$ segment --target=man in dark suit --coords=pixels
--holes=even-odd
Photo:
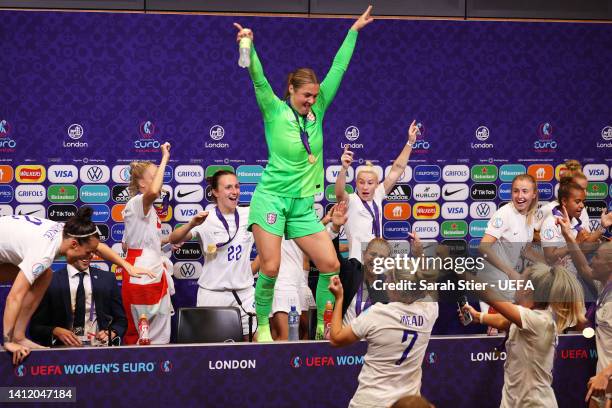
[[[104,342],[108,340],[108,328],[109,322],[114,345],[118,344],[127,327],[127,322],[122,304],[120,291],[113,273],[90,267],[90,260],[80,260],[54,273],[51,283],[38,308],[31,320],[29,331],[32,339],[42,345],[48,346],[57,345],[81,346],[87,338],[87,332],[94,332],[96,341]]]

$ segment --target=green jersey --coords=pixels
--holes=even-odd
[[[300,198],[312,196],[323,190],[324,173],[323,168],[323,119],[326,111],[335,96],[352,55],[358,35],[357,31],[350,30],[334,59],[331,67],[325,78],[321,83],[316,103],[311,106],[313,114],[307,119],[295,114],[287,102],[277,97],[265,77],[261,63],[254,48],[251,48],[251,61],[249,72],[254,85],[257,102],[263,115],[266,141],[269,153],[268,162],[257,189],[268,194],[285,197]],[[301,140],[300,128],[306,130],[312,153],[315,157],[315,164],[308,162],[308,154]]]

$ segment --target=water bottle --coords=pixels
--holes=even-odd
[[[326,303],[323,317],[324,323],[324,338],[328,340],[329,340],[330,336],[331,327],[331,323],[333,311],[333,305],[332,303],[329,299]]]
[[[138,324],[138,329],[139,335],[138,344],[141,345],[150,345],[149,330],[149,323],[146,314],[142,313],[140,317]]]
[[[296,305],[292,305],[288,317],[288,324],[289,328],[288,333],[288,341],[299,341],[299,326],[300,316],[296,309]]]
[[[247,37],[240,38],[239,47],[239,58],[238,65],[243,68],[246,68],[250,66],[250,59],[251,43],[252,43],[251,39]]]

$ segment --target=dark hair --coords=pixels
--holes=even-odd
[[[211,176],[206,179],[208,184],[210,185],[213,190],[218,190],[219,185],[219,180],[222,176],[229,175],[236,176],[236,175],[233,171],[229,170],[218,170]],[[212,198],[216,203],[216,197],[213,194]]]
[[[285,92],[285,100],[290,96],[289,87],[292,84],[295,91],[306,84],[320,84],[315,73],[312,69],[308,68],[300,68],[293,72],[288,75],[286,91]]]
[[[93,237],[100,239],[96,225],[92,222],[93,208],[86,206],[82,206],[77,211],[76,215],[70,218],[65,222],[63,232],[63,237],[66,238],[70,237],[76,239],[79,245],[83,245]]]
[[[558,200],[561,205],[563,199],[569,199],[571,191],[574,190],[580,191],[584,191],[581,186],[574,181],[574,177],[562,177],[560,183],[558,193]]]

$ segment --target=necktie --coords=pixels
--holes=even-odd
[[[76,293],[75,309],[73,327],[84,327],[85,323],[85,293],[83,280],[84,278],[85,272],[78,273],[79,281]]]

